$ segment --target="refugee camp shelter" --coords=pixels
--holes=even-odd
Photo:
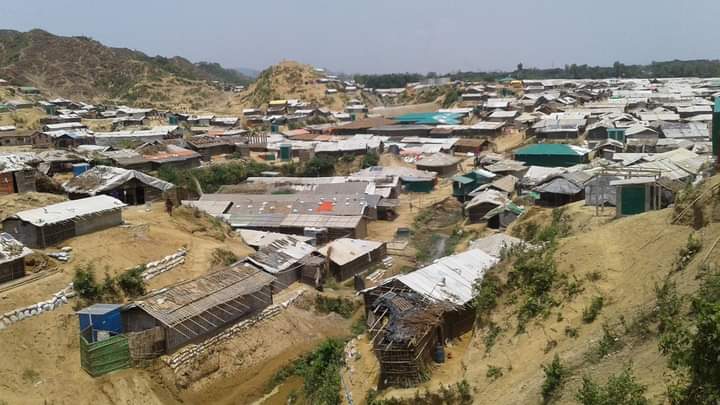
[[[148,175],[139,171],[107,166],[97,166],[75,177],[63,184],[63,188],[72,200],[102,194],[109,195],[129,205],[138,205],[157,200],[162,199],[165,193],[174,188],[173,184]]]
[[[506,228],[520,216],[525,212],[523,208],[511,202],[508,202],[487,212],[483,218],[487,223],[488,228],[495,229],[502,229]]]
[[[471,192],[480,186],[491,182],[498,176],[495,174],[486,170],[480,169],[476,169],[468,173],[454,176],[452,179],[453,183],[453,196],[461,202],[467,201]]]
[[[572,145],[564,144],[532,144],[515,150],[514,155],[515,160],[523,162],[529,166],[532,165],[550,167],[567,167],[589,162],[589,155],[591,151],[587,149]]]
[[[141,333],[158,338],[152,340],[148,339],[146,352],[151,352],[161,348],[161,353],[171,353],[189,343],[207,339],[243,318],[252,316],[272,304],[271,286],[275,278],[248,262],[236,264],[227,268],[209,273],[193,280],[185,281],[149,294],[123,307],[122,316],[124,330],[129,333]]]
[[[435,172],[442,176],[453,174],[457,171],[461,159],[448,154],[440,153],[435,153],[435,154],[425,157],[416,161],[416,166],[418,170],[423,170]]]
[[[565,173],[548,178],[542,183],[537,186],[532,190],[540,194],[540,198],[536,201],[542,205],[557,207],[562,205],[581,200],[585,198],[585,189],[586,183],[593,177],[582,171],[577,172]]]
[[[386,243],[375,241],[346,238],[341,238],[331,242],[319,249],[319,253],[327,258],[330,264],[329,267],[330,274],[339,282],[346,280],[366,270],[383,259],[387,254]]]
[[[297,238],[291,235],[285,235],[277,238],[268,244],[260,247],[257,252],[245,259],[276,278],[273,284],[273,292],[277,292],[287,287],[300,279],[303,263],[303,259],[315,252],[315,248],[307,242],[305,238]]]
[[[112,197],[104,195],[97,196],[54,204],[49,206],[22,211],[5,219],[3,223],[3,229],[25,245],[34,248],[45,248],[56,244],[73,237],[116,226],[122,224],[122,209],[126,204]]]
[[[447,339],[455,338],[472,329],[475,318],[473,299],[473,286],[484,277],[486,272],[499,260],[475,248],[465,252],[443,258],[424,268],[388,279],[382,284],[362,291],[365,305],[368,333],[380,364],[380,380],[383,386],[394,385],[406,387],[418,384],[429,371],[428,364]]]
[[[638,214],[661,208],[661,189],[655,177],[637,177],[633,178],[616,180],[609,182],[610,186],[615,188],[616,200],[616,216],[618,217]]]
[[[465,204],[464,209],[465,214],[468,218],[470,223],[479,223],[484,221],[487,214],[491,211],[499,207],[506,205],[509,201],[505,193],[495,190],[486,190],[476,194],[472,199]]]
[[[0,283],[2,283],[23,277],[25,274],[25,265],[24,258],[34,252],[18,241],[9,234],[4,232],[0,234]]]
[[[4,155],[0,155],[0,195],[26,192],[31,191],[36,191],[36,183],[35,176],[36,170],[29,166],[25,161],[15,154],[8,154]]]

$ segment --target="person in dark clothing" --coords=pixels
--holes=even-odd
[[[166,199],[165,204],[166,211],[170,217],[171,215],[172,217],[173,203],[170,198]]]

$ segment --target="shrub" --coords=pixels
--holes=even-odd
[[[598,360],[603,358],[610,354],[615,352],[621,349],[624,345],[621,339],[611,328],[606,322],[602,327],[603,329],[603,335],[598,344],[595,354],[596,355],[595,360]]]
[[[497,338],[502,331],[500,327],[496,324],[494,322],[490,322],[488,326],[488,330],[483,338],[483,342],[486,348],[486,352],[490,352],[495,343]]]
[[[315,306],[316,310],[321,313],[327,313],[334,312],[339,314],[345,318],[350,318],[355,310],[355,302],[350,299],[342,297],[330,297],[318,294],[316,297]]]
[[[702,247],[702,241],[698,238],[691,234],[688,238],[687,245],[681,248],[675,261],[674,266],[675,271],[680,271],[684,269],[701,249]]]
[[[597,296],[592,298],[590,306],[583,309],[582,318],[583,322],[588,324],[593,322],[597,317],[602,309],[604,304],[604,300],[602,296]]]
[[[578,328],[573,328],[567,325],[564,332],[566,336],[573,338],[577,338],[579,335]]]
[[[364,157],[362,163],[362,167],[365,168],[377,166],[379,164],[380,158],[378,154],[373,152],[368,152]]]
[[[541,391],[544,403],[548,403],[553,397],[562,385],[566,376],[567,371],[561,363],[558,355],[556,354],[552,362],[548,365],[543,365],[542,367],[545,375],[545,379],[542,385],[542,391]]]
[[[477,318],[481,325],[483,322],[483,318],[491,312],[497,305],[497,298],[501,288],[499,278],[492,274],[488,274],[483,278],[478,280],[473,286],[474,293],[473,304],[475,306]]]
[[[301,376],[304,380],[303,393],[308,402],[314,404],[332,405],[340,403],[340,370],[343,364],[344,346],[342,341],[334,339],[327,339],[310,353],[292,362],[274,375],[267,387],[268,391],[285,381],[289,377],[293,375]]]
[[[503,376],[503,370],[501,367],[497,367],[492,365],[488,365],[488,369],[485,377],[493,381],[494,381],[498,379]]]
[[[607,384],[603,386],[596,383],[587,377],[583,377],[583,384],[575,398],[583,405],[645,405],[650,403],[648,399],[643,396],[647,388],[637,382],[629,366],[621,374],[612,376],[608,380]]]
[[[146,291],[145,282],[142,274],[145,269],[144,266],[138,266],[122,273],[118,278],[118,285],[127,297],[134,297],[144,295]]]
[[[76,267],[73,279],[73,287],[79,297],[89,301],[93,301],[99,298],[101,294],[101,289],[95,279],[94,270],[90,264],[85,266],[80,266]]]
[[[314,156],[310,161],[308,161],[305,165],[303,172],[303,176],[310,177],[332,176],[335,171],[335,160],[330,158]]]
[[[357,336],[362,334],[366,332],[367,328],[367,324],[365,316],[363,314],[363,316],[357,319],[351,326],[351,332],[353,336]]]
[[[211,263],[214,265],[230,266],[238,261],[238,257],[235,253],[227,249],[221,248],[214,249],[212,254]]]

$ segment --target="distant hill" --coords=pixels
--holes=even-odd
[[[239,67],[240,68],[234,68],[234,70],[247,77],[254,79],[258,77],[260,75],[261,71],[256,69]]]
[[[93,100],[117,100],[136,101],[143,100],[153,104],[172,103],[183,101],[189,104],[197,103],[193,98],[199,94],[207,95],[215,90],[207,82],[217,81],[232,84],[249,84],[253,79],[235,70],[226,69],[216,63],[203,62],[193,63],[182,57],[167,58],[159,56],[152,57],[138,51],[122,48],[112,48],[86,37],[67,37],[57,36],[41,30],[22,32],[0,29],[0,77],[19,85],[34,85],[56,96],[77,97]],[[183,100],[177,99],[182,94]],[[173,92],[176,87],[179,93]]]

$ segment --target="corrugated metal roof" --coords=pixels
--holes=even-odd
[[[159,179],[148,175],[139,171],[107,166],[97,166],[75,177],[63,184],[63,189],[68,193],[79,193],[93,195],[107,191],[109,191],[134,179],[141,183],[164,192],[174,188],[174,184]]]
[[[280,233],[243,229],[237,231],[248,246],[255,247],[255,248],[269,245],[279,239],[283,239],[288,235]],[[306,243],[314,238],[310,237],[297,235],[293,235],[294,238]]]
[[[101,195],[92,197],[59,203],[43,207],[19,212],[10,218],[17,218],[23,221],[28,222],[36,226],[43,226],[71,220],[84,216],[101,213],[101,212],[125,207],[126,205],[119,200],[106,195]]]
[[[247,259],[270,273],[277,273],[288,269],[299,262],[300,260],[314,252],[315,248],[302,240],[290,235],[284,235],[284,237],[279,237],[268,244],[260,247],[258,251]]]
[[[197,316],[219,305],[246,295],[256,293],[272,283],[276,278],[247,263],[211,273],[161,290],[141,298],[130,305],[134,305],[140,308],[165,325],[171,327],[175,326],[190,318]]]

